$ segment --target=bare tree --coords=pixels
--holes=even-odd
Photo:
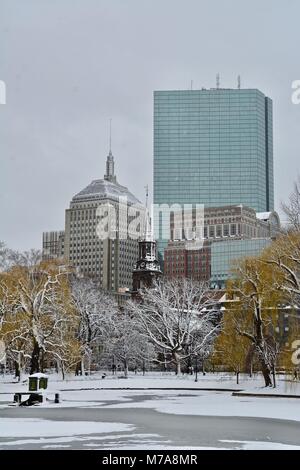
[[[254,348],[261,366],[261,370],[265,381],[265,386],[272,386],[271,374],[274,370],[275,364],[275,352],[279,347],[279,342],[274,333],[277,325],[277,309],[281,299],[281,293],[276,287],[280,281],[280,276],[272,267],[261,260],[253,257],[244,259],[237,263],[235,273],[235,277],[228,287],[228,298],[233,300],[228,308],[232,316],[232,320],[236,332],[243,338],[247,338],[249,342]]]
[[[9,297],[9,315],[4,316],[3,326],[0,333],[7,336],[9,330],[10,341],[5,343],[10,350],[16,349],[15,342],[26,340],[26,347],[31,348],[30,373],[41,371],[42,365],[42,358],[45,353],[56,353],[62,345],[58,334],[63,330],[73,330],[77,320],[72,307],[68,283],[68,273],[60,270],[57,263],[43,262],[36,266],[14,266],[7,272],[0,274],[0,285],[3,290],[7,289]]]
[[[6,359],[14,365],[15,372],[15,376],[20,381],[26,365],[30,359],[31,355],[31,344],[29,340],[30,330],[28,323],[24,320],[23,315],[17,315],[14,313],[13,304],[5,301],[8,300],[3,294],[4,286],[0,284],[0,288],[1,292],[0,297],[0,305],[5,308],[0,327],[0,338],[5,347]]]
[[[90,372],[93,348],[102,342],[103,345],[109,332],[112,328],[112,317],[118,309],[117,303],[113,297],[107,293],[103,291],[97,283],[91,279],[73,279],[72,284],[72,297],[76,311],[78,312],[79,318],[78,338],[81,344],[81,372],[84,373],[84,363],[87,359],[88,369]]]
[[[215,359],[220,365],[229,367],[229,370],[235,371],[237,384],[239,384],[239,377],[246,364],[246,358],[250,348],[249,342],[248,338],[239,335],[235,324],[236,320],[236,316],[232,314],[232,311],[228,310],[223,314],[222,323],[222,330],[214,345],[214,355]]]
[[[270,265],[277,273],[276,283],[275,287],[285,293],[286,299],[292,302],[299,302],[300,298],[300,232],[291,232],[283,235],[277,240],[267,249],[264,252],[262,259],[265,263]]]
[[[8,248],[4,243],[0,241],[0,271],[7,271],[15,266],[32,267],[37,265],[41,261],[42,257],[41,251],[39,250],[32,249],[28,251],[21,252]]]
[[[9,251],[4,242],[0,241],[0,272],[3,271],[4,271],[9,267],[9,263],[8,259],[9,255]]]
[[[281,205],[284,212],[287,218],[289,229],[293,230],[300,231],[300,175],[297,180],[294,184],[294,188],[292,193],[290,194],[288,203],[282,203]]]
[[[130,366],[136,366],[137,361],[141,359],[145,351],[145,340],[141,335],[136,322],[127,310],[116,313],[113,318],[114,324],[112,333],[106,344],[106,354],[111,357],[113,356],[122,367],[124,371],[124,376],[128,377],[128,371]]]
[[[219,329],[219,312],[213,297],[213,293],[209,292],[207,283],[196,283],[190,280],[184,279],[163,282],[155,284],[154,288],[148,289],[141,292],[141,303],[131,302],[129,307],[138,326],[143,336],[155,345],[157,352],[169,354],[176,367],[176,374],[181,373],[181,364],[184,359],[197,355],[202,351],[211,347],[213,341]]]

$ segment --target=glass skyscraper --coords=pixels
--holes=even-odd
[[[274,210],[273,179],[273,147],[272,100],[256,89],[201,89],[203,90],[154,91],[154,203],[159,205],[164,204],[202,204],[212,207],[241,204],[248,206],[261,213]],[[161,234],[162,218],[155,212],[154,220],[157,234],[159,226]],[[160,234],[158,248],[161,254],[167,243]]]
[[[235,263],[244,257],[254,257],[260,254],[271,242],[270,238],[255,238],[251,239],[235,240],[215,242],[211,244],[211,278],[210,280],[212,287],[224,288],[226,282],[231,275],[231,270],[234,269]]]

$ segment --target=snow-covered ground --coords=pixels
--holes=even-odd
[[[299,399],[290,399],[286,398],[282,399],[274,398],[269,399],[252,397],[235,397],[227,392],[186,392],[183,397],[175,393],[167,393],[156,395],[154,401],[152,396],[148,392],[149,398],[145,397],[144,401],[140,402],[125,401],[126,396],[132,398],[132,392],[128,392],[121,397],[123,403],[107,405],[108,408],[150,408],[162,413],[201,416],[228,416],[251,417],[258,417],[300,421],[300,403]],[[109,394],[110,399],[117,397],[115,395]],[[106,399],[101,394],[101,400]]]
[[[276,388],[265,388],[259,375],[252,378],[242,375],[239,386],[236,384],[235,377],[231,375],[218,375],[210,374],[198,376],[198,382],[195,381],[193,376],[180,376],[157,374],[151,374],[147,376],[133,375],[124,380],[113,376],[103,379],[99,376],[72,378],[62,381],[55,375],[49,377],[49,386],[46,395],[48,399],[41,407],[94,407],[98,408],[104,406],[114,408],[147,408],[154,409],[162,413],[194,415],[221,416],[261,417],[300,421],[300,399],[292,398],[271,398],[272,394],[300,395],[300,383],[286,380],[282,377],[278,377]],[[0,410],[11,405],[14,392],[28,391],[28,382],[18,383],[12,383],[12,378],[0,379]],[[241,390],[257,394],[270,394],[270,398],[232,396],[231,390]],[[60,394],[60,404],[54,404],[54,394],[57,390]],[[142,395],[143,400],[137,399]],[[212,389],[211,391],[202,389]]]
[[[241,374],[240,379],[240,383],[236,385],[236,379],[234,375],[230,374],[207,374],[204,376],[199,373],[197,383],[194,375],[183,375],[177,376],[170,373],[148,373],[144,376],[140,374],[136,375],[132,373],[126,380],[120,375],[117,376],[107,375],[104,380],[101,373],[88,376],[80,377],[69,376],[63,381],[58,374],[49,375],[49,391],[57,391],[79,389],[142,389],[156,388],[159,389],[200,389],[204,388],[213,389],[223,389],[240,390],[253,393],[283,394],[300,395],[300,381],[294,381],[278,375],[276,388],[265,388],[261,374],[255,374],[251,379],[249,376]],[[12,376],[0,376],[0,393],[13,393],[28,390],[28,383],[25,376],[21,383],[16,383]]]
[[[0,422],[1,423],[0,432],[0,439],[4,437],[50,437],[57,436],[58,431],[56,422],[48,420],[29,418],[2,418]],[[134,426],[122,424],[121,423],[91,422],[80,421],[80,423],[72,421],[59,421],[59,432],[60,436],[74,436],[84,434],[106,433],[126,431],[134,429]]]
[[[54,396],[49,392],[49,401],[39,406],[45,408],[64,408],[83,407],[100,408],[104,406],[108,408],[145,408],[154,409],[161,413],[201,416],[229,416],[275,418],[276,419],[300,421],[300,400],[291,398],[269,398],[247,397],[234,397],[230,392],[196,391],[181,391],[181,392],[165,390],[155,391],[145,390],[93,390],[81,391],[61,391],[61,404],[54,404]],[[0,395],[0,417],[2,409],[11,405],[11,394]]]
[[[167,422],[172,415],[185,420],[195,417],[224,417],[240,419],[256,418],[262,420],[271,418],[272,429],[282,422],[294,436],[292,421],[297,427],[300,422],[300,399],[271,397],[273,393],[300,395],[300,382],[287,381],[282,377],[278,377],[276,389],[265,389],[260,375],[250,378],[242,375],[239,386],[235,382],[235,377],[228,375],[199,375],[196,383],[193,376],[176,376],[169,374],[149,374],[144,377],[140,375],[133,375],[126,379],[109,376],[103,379],[99,376],[69,378],[63,382],[57,375],[51,375],[49,379],[48,401],[38,407],[24,408],[12,407],[12,400],[14,392],[28,391],[28,383],[13,383],[12,377],[0,378],[0,448],[37,446],[41,448],[76,448],[76,444],[87,448],[114,448],[127,449],[142,448],[169,449],[178,448],[172,440],[163,438],[159,429],[157,435],[150,426],[149,430],[136,430],[136,423],[130,416],[134,417],[137,412],[150,413],[158,413],[163,422]],[[262,440],[255,442],[256,436],[239,441],[225,435],[223,439],[218,439],[218,448],[258,449],[263,448],[273,449],[300,448],[300,440],[287,439],[266,441]],[[239,390],[255,393],[270,393],[270,398],[233,396],[231,391],[222,391],[222,389]],[[85,420],[79,420],[71,413],[76,409],[88,414],[89,418]],[[60,392],[61,404],[54,404],[53,400],[55,391]],[[201,438],[198,446],[191,447],[199,449],[203,448]],[[39,417],[31,417],[30,412],[39,413]],[[57,413],[61,409],[61,416],[58,422]],[[215,448],[206,444],[204,448]],[[118,415],[125,417],[123,422]],[[266,439],[268,434],[262,434]],[[298,435],[300,429],[296,427]]]

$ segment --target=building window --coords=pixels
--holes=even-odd
[[[236,226],[235,224],[231,224],[230,231],[231,236],[235,236],[236,234]]]

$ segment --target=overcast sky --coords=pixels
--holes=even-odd
[[[299,171],[300,141],[300,107],[291,103],[291,82],[300,78],[299,44],[300,4],[299,0],[150,0],[0,0],[0,77],[7,85],[7,105],[0,105],[0,238],[13,248],[24,249],[41,246],[42,231],[64,229],[64,213],[73,195],[88,185],[91,180],[103,177],[108,146],[109,117],[113,118],[113,152],[118,180],[143,201],[145,184],[152,185],[152,109],[153,89],[188,89],[192,79],[194,88],[215,86],[215,74],[220,71],[222,87],[236,87],[238,73],[242,78],[242,87],[258,88],[274,100],[274,155],[276,208],[286,198]]]

